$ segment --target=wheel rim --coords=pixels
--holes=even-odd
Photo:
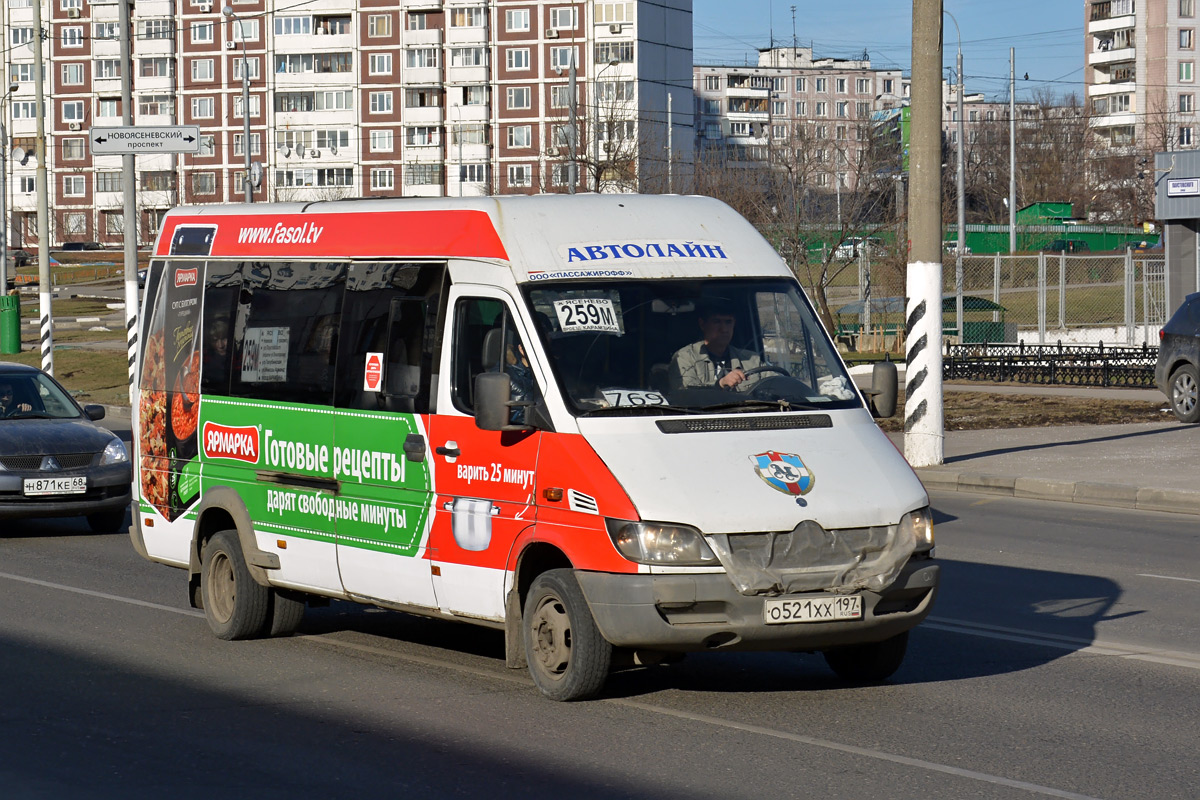
[[[1189,374],[1183,373],[1176,378],[1173,389],[1173,400],[1177,409],[1184,414],[1190,414],[1195,408],[1198,401],[1198,389],[1196,381]]]
[[[571,641],[570,620],[561,601],[556,597],[551,596],[543,599],[536,608],[531,620],[532,648],[535,662],[545,674],[556,679],[561,678],[569,666],[571,651]]]
[[[213,554],[209,567],[208,584],[210,588],[207,600],[210,611],[214,618],[221,622],[226,622],[231,618],[236,598],[236,582],[232,562],[228,555],[221,550]]]

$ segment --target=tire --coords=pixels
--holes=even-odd
[[[271,622],[270,605],[270,590],[254,581],[249,572],[236,531],[224,530],[214,535],[204,546],[201,573],[201,587],[205,616],[212,631],[221,639],[232,640],[258,638],[268,631]]]
[[[605,683],[612,660],[612,646],[599,632],[572,569],[554,569],[541,574],[535,579],[525,600],[522,625],[526,658],[534,683],[545,696],[553,700],[568,701],[587,699],[596,695]]]
[[[87,515],[86,519],[89,526],[92,531],[99,534],[112,534],[120,531],[124,525],[127,509],[123,507],[116,510],[95,513]]]
[[[1200,373],[1194,365],[1184,364],[1173,372],[1169,380],[1170,391],[1170,404],[1173,412],[1179,421],[1190,424],[1200,422],[1200,396],[1198,392],[1200,388]]]
[[[882,683],[898,670],[905,656],[908,639],[908,631],[882,641],[840,647],[825,651],[823,655],[830,668],[843,680],[858,684]]]
[[[270,621],[268,635],[272,637],[282,637],[292,635],[301,623],[306,610],[306,604],[303,595],[283,590],[270,590]]]

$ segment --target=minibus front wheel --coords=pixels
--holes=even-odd
[[[270,606],[270,590],[254,581],[249,572],[236,530],[223,530],[213,535],[204,546],[201,573],[201,590],[206,620],[214,633],[225,641],[259,637],[269,624]]]
[[[909,635],[906,631],[882,641],[843,646],[827,650],[823,654],[828,665],[842,680],[856,684],[871,684],[883,682],[899,669],[906,653]]]
[[[612,645],[600,634],[572,569],[552,569],[539,575],[534,581],[525,600],[523,619],[525,653],[531,675],[539,690],[550,699],[564,701],[587,699],[598,693],[607,678],[612,658]]]

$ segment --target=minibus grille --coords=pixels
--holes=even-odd
[[[660,420],[656,423],[659,429],[664,433],[730,432],[822,428],[832,428],[832,421],[828,414],[810,414],[808,415],[777,415],[773,416],[696,418]]]

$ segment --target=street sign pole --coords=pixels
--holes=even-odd
[[[137,371],[136,357],[138,332],[139,296],[137,281],[137,265],[138,225],[136,205],[135,158],[133,152],[122,156],[123,211],[122,216],[122,231],[124,250],[124,290],[125,302],[129,390],[131,405],[135,398]],[[122,109],[122,124],[132,128],[132,69],[129,10],[130,3],[122,1],[119,6]]]

